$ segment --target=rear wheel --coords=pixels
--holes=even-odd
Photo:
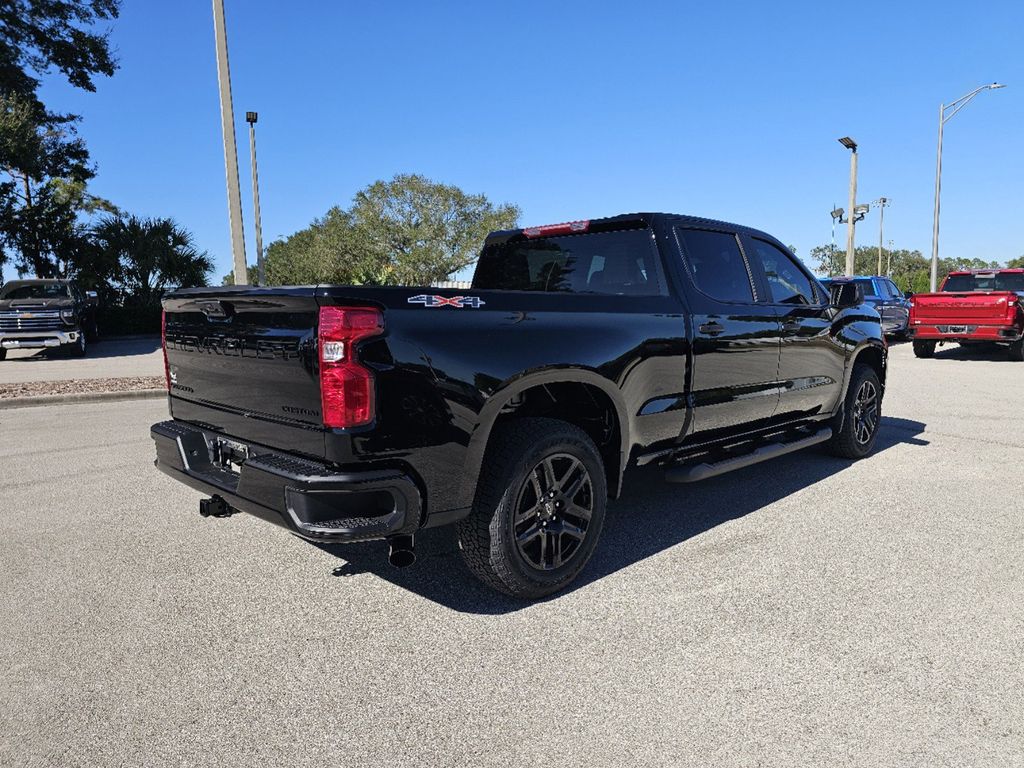
[[[828,445],[831,452],[840,457],[859,460],[869,454],[874,448],[881,419],[882,386],[874,369],[866,365],[858,365],[854,368],[844,405],[842,424],[835,432]]]
[[[1013,361],[1024,362],[1024,337],[1010,344],[1008,350],[1009,358]]]
[[[936,347],[936,341],[917,340],[913,340],[913,350],[916,357],[921,358],[930,358],[934,355]]]
[[[520,598],[535,599],[557,592],[575,579],[590,559],[599,537],[605,514],[607,491],[604,467],[596,446],[584,431],[566,422],[543,418],[523,418],[497,428],[487,452],[472,513],[458,524],[458,537],[463,559],[475,576],[498,591]]]

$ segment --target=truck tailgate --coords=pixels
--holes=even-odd
[[[1011,292],[995,292],[987,293],[967,292],[963,293],[944,292],[938,293],[917,295],[913,297],[912,320],[922,324],[933,325],[953,323],[979,325],[1005,324],[1013,322],[1017,295]]]
[[[295,288],[179,292],[164,302],[166,347],[170,381],[171,409],[173,417],[200,423],[239,438],[258,442],[275,433],[280,440],[281,427],[292,427],[292,443],[302,452],[322,457],[324,451],[319,384],[316,365],[316,333],[319,308],[313,287]]]

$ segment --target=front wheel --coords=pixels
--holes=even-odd
[[[936,341],[918,340],[913,340],[913,350],[916,357],[921,358],[930,358],[934,355],[936,347]]]
[[[607,488],[603,462],[591,438],[578,427],[558,420],[543,418],[522,418],[496,428],[486,453],[472,513],[458,524],[458,539],[463,558],[473,575],[496,590],[515,597],[535,600],[560,590],[575,579],[591,557],[600,534],[606,510]]]
[[[841,425],[835,432],[828,446],[832,453],[841,457],[855,460],[867,456],[874,448],[881,420],[882,387],[874,369],[865,365],[857,365],[853,371],[843,408]]]
[[[2,348],[0,348],[0,361],[2,361],[6,359],[7,354],[7,350]]]
[[[85,357],[87,350],[87,341],[84,329],[79,332],[77,340],[69,347],[69,354],[74,357]]]

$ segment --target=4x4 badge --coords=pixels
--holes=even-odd
[[[411,304],[422,304],[426,307],[431,308],[444,307],[448,306],[458,308],[470,307],[473,308],[479,308],[487,303],[478,297],[472,296],[461,296],[447,297],[439,295],[419,295],[408,298],[407,302]]]

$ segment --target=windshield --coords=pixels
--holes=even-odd
[[[994,272],[992,273],[954,274],[949,276],[942,290],[948,292],[997,291],[1003,291],[1024,292],[1024,272]]]
[[[12,283],[0,288],[0,299],[9,300],[40,299],[61,299],[70,297],[67,285],[62,283],[23,284]]]

